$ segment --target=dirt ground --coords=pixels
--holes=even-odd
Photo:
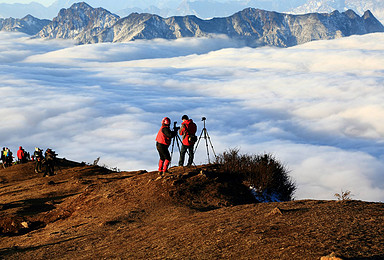
[[[342,259],[384,259],[384,204],[356,201],[320,201],[308,200],[279,203],[255,203],[247,188],[238,181],[229,179],[222,175],[214,164],[188,168],[174,166],[166,176],[159,176],[157,172],[138,171],[130,172],[113,172],[98,166],[90,166],[60,159],[57,175],[49,177],[34,173],[33,162],[0,170],[0,259],[319,259],[332,253]]]

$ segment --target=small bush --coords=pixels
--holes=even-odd
[[[339,193],[335,193],[334,195],[338,200],[339,201],[347,201],[352,200],[352,196],[351,191],[347,190],[345,191],[341,191],[340,195]]]
[[[216,163],[220,164],[222,169],[225,173],[229,174],[235,178],[240,178],[248,185],[253,188],[253,190],[257,198],[275,198],[280,201],[289,201],[293,199],[293,195],[296,189],[296,186],[289,176],[289,172],[275,157],[270,154],[256,155],[240,155],[238,149],[231,149],[216,157]]]

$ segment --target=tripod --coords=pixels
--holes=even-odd
[[[174,147],[175,143],[177,144],[177,148],[178,148],[180,154],[180,144],[182,144],[181,138],[177,135],[174,137],[173,137],[172,141],[171,156],[171,162],[172,160]]]
[[[204,124],[204,128],[202,130],[197,142],[194,153],[195,153],[198,147],[200,141],[202,137],[205,139],[206,148],[208,161],[208,164],[210,164],[209,150],[208,141],[209,141],[211,148],[215,157],[216,157],[216,155],[214,149],[214,148],[210,139],[210,137],[206,128],[205,125],[206,118],[204,117],[202,117],[202,120]]]
[[[179,154],[181,150],[180,149],[180,144],[182,144],[182,141],[180,137],[177,132],[178,132],[179,127],[176,127],[177,122],[174,122],[174,126],[173,130],[177,133],[176,134],[172,139],[171,157],[171,162],[172,160],[174,148],[175,142],[179,151]]]

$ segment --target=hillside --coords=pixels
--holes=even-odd
[[[343,259],[382,259],[384,255],[384,226],[384,204],[355,201],[296,201],[281,203],[254,203],[247,188],[237,181],[226,178],[215,165],[206,165],[189,168],[173,167],[166,176],[160,177],[157,172],[138,171],[130,172],[113,172],[101,167],[85,165],[61,159],[57,175],[43,178],[33,172],[33,162],[0,170],[0,255],[2,259],[206,259],[318,259],[333,252]]]

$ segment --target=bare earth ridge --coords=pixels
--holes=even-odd
[[[113,172],[101,167],[84,165],[60,159],[60,168],[55,176],[47,177],[34,173],[33,162],[0,170],[0,259],[322,259],[384,259],[384,204],[358,201],[325,201],[307,200],[278,203],[255,203],[247,188],[238,181],[229,179],[221,174],[216,165],[204,165],[190,168],[176,167],[170,169],[170,173],[162,177],[156,172],[139,171],[131,172]]]

